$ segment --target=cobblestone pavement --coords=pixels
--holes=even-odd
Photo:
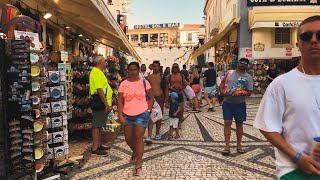
[[[166,140],[168,132],[168,117],[166,112],[165,118],[165,122],[162,127],[162,140],[156,141],[150,146],[145,146],[145,151],[143,159],[143,175],[139,177],[133,177],[134,164],[128,164],[131,153],[129,148],[124,141],[124,136],[120,134],[113,146],[108,157],[87,157],[82,168],[75,170],[71,173],[71,179],[95,179],[99,180],[106,179],[211,179],[223,180],[228,179],[244,180],[261,179],[275,179],[274,151],[272,147],[260,133],[259,131],[252,126],[253,122],[260,100],[259,98],[249,98],[247,102],[247,110],[248,118],[244,125],[243,147],[247,152],[243,154],[238,154],[235,148],[236,142],[235,125],[233,125],[231,141],[232,144],[231,155],[226,157],[220,154],[224,146],[223,123],[221,106],[216,106],[216,112],[207,112],[207,106],[202,107],[202,113],[190,113],[186,110],[185,115],[185,120],[182,127],[181,136],[179,139],[170,141]],[[86,143],[78,144],[78,151],[85,151],[89,152],[90,144]]]

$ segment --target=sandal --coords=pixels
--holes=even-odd
[[[175,139],[181,138],[180,137],[180,135],[178,133],[175,137]]]
[[[237,152],[241,154],[245,153],[247,152],[243,149],[237,149]]]
[[[231,153],[230,150],[224,150],[220,153],[224,156],[226,156],[230,154]]]
[[[137,176],[138,176],[142,175],[142,165],[139,167],[135,167],[135,171],[134,175]],[[140,172],[139,170],[140,168]]]
[[[137,158],[132,156],[129,161],[129,163],[137,162],[135,161],[138,159],[135,159]]]

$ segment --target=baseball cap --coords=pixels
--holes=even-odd
[[[171,98],[176,99],[178,99],[179,96],[178,95],[176,92],[173,92],[170,94]]]

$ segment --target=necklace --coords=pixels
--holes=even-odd
[[[319,110],[320,110],[320,105],[318,101],[318,99],[316,93],[315,93],[313,88],[311,84],[309,82],[308,84],[310,87],[314,96],[315,96],[315,100]],[[308,82],[310,80],[306,73],[305,72],[304,68],[303,67],[301,63],[301,68],[303,72],[305,78]]]

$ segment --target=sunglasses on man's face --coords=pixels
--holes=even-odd
[[[304,42],[310,42],[313,37],[314,33],[316,36],[317,41],[319,41],[320,43],[320,31],[315,32],[307,31],[309,32],[305,32],[299,35],[300,39]]]
[[[248,62],[244,61],[240,61],[239,64],[246,65],[248,65]]]
[[[173,66],[172,69],[179,69],[179,67],[175,66]]]

